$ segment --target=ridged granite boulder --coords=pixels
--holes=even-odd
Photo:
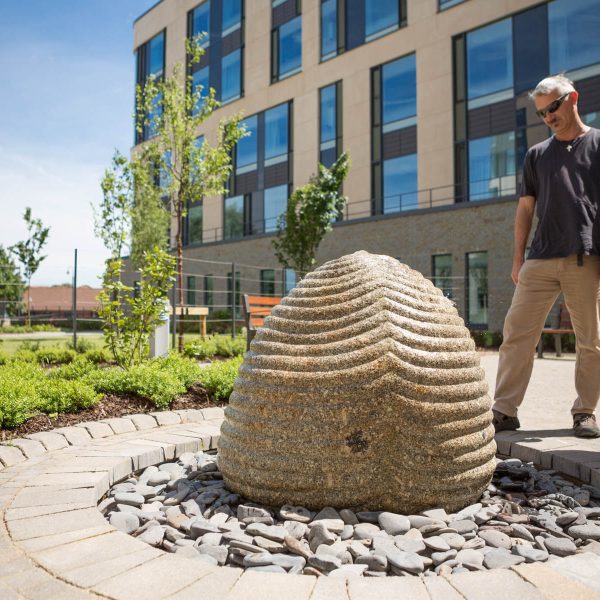
[[[412,513],[436,506],[453,512],[477,500],[492,478],[496,448],[487,386],[472,339],[452,302],[426,278],[395,259],[362,251],[328,262],[305,277],[274,310],[257,333],[239,371],[221,429],[218,462],[228,488],[251,500],[274,506],[293,504],[315,509],[327,506]]]

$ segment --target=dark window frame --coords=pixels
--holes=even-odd
[[[487,250],[476,250],[476,251],[465,252],[465,299],[465,323],[470,330],[487,330],[489,325],[489,300],[490,296],[489,291],[489,254]],[[470,294],[470,285],[469,281],[470,277],[470,272],[469,257],[475,254],[486,254],[486,296],[487,300],[486,305],[486,316],[487,318],[485,323],[472,323],[470,320],[470,302],[469,298]]]

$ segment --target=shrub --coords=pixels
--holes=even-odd
[[[498,347],[501,345],[503,337],[501,332],[497,331],[479,330],[474,330],[470,332],[473,339],[477,347],[489,348],[492,347]]]
[[[0,376],[0,426],[4,428],[10,428],[19,426],[32,415],[35,410],[37,395],[37,381],[41,375],[39,368],[31,363],[12,362],[8,365],[2,367],[2,372]]]
[[[67,349],[55,347],[48,348],[39,349],[36,353],[36,359],[39,364],[44,366],[66,364],[73,362],[73,361],[77,355],[75,351]]]
[[[200,382],[207,392],[213,396],[214,400],[227,400],[233,390],[233,385],[239,369],[243,361],[243,357],[237,357],[228,361],[216,362],[201,370],[200,377]]]
[[[97,368],[95,364],[84,357],[77,357],[73,362],[59,367],[50,371],[48,374],[48,378],[52,379],[75,380],[85,379],[90,373],[94,372]]]
[[[217,349],[216,343],[213,337],[207,337],[207,339],[202,341],[196,341],[188,343],[184,347],[184,355],[188,357],[200,360],[209,359],[215,356]]]
[[[38,324],[30,326],[20,325],[0,326],[0,333],[22,333],[45,332],[51,332],[60,331],[58,328],[51,324]]]
[[[175,375],[180,382],[185,386],[186,390],[194,384],[200,381],[201,374],[203,369],[197,365],[195,361],[188,358],[184,357],[177,353],[171,353],[168,357],[160,359],[155,359],[151,364],[156,365],[158,369],[165,370]]]
[[[0,366],[3,365],[7,364],[11,359],[10,355],[9,355],[5,352],[0,350]]]
[[[235,339],[228,335],[224,335],[216,334],[212,336],[208,336],[205,340],[199,340],[186,344],[184,351],[184,355],[201,360],[217,356],[228,357],[239,356],[243,355],[246,350],[246,336],[244,331],[243,333],[235,338]]]
[[[95,391],[94,388],[82,381],[54,378],[46,378],[47,380],[39,382],[37,391],[38,395],[37,408],[41,411],[50,414],[56,414],[64,412],[75,412],[78,410],[88,408],[97,404],[102,396]]]
[[[104,363],[109,363],[112,361],[112,357],[107,349],[101,348],[93,348],[86,351],[83,356],[88,361],[95,364]]]
[[[29,351],[36,352],[40,347],[40,341],[24,340],[17,348],[17,352],[24,351]]]
[[[26,349],[18,349],[12,357],[12,361],[16,362],[25,363],[25,362],[30,363],[37,363],[37,356],[35,351]]]
[[[66,347],[70,350],[76,350],[77,353],[82,354],[95,348],[95,344],[90,340],[83,337],[79,337],[77,341],[77,348],[75,349],[74,346],[73,340],[71,339],[66,342]]]

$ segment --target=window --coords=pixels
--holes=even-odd
[[[188,211],[187,220],[187,243],[190,244],[201,243],[203,238],[203,207],[201,203],[200,205],[191,206]]]
[[[186,300],[186,304],[190,306],[196,306],[196,276],[187,276]]]
[[[411,154],[385,160],[383,164],[383,211],[385,214],[398,212],[405,210],[418,209],[418,196],[417,191],[418,187],[417,176],[417,154]]]
[[[442,290],[444,296],[451,299],[453,297],[452,282],[452,254],[441,254],[432,256],[432,279],[435,286]]]
[[[326,60],[337,55],[338,46],[337,39],[337,0],[326,0],[321,3],[321,60]]]
[[[264,223],[265,221],[264,231],[269,232],[276,231],[278,218],[282,214],[286,211],[288,198],[288,185],[282,185],[264,190]]]
[[[302,25],[301,14],[294,18],[278,26],[273,32],[272,52],[273,52],[273,66],[272,81],[280,80],[295,74],[301,71],[302,59],[302,52],[301,35]]]
[[[488,265],[487,252],[473,252],[467,254],[467,322],[469,326],[474,326],[477,328],[483,328],[487,327],[488,319]]]
[[[515,143],[515,133],[511,132],[469,141],[469,199],[473,201],[482,200],[516,194]]]
[[[597,42],[597,37],[600,26],[600,5],[598,0],[556,0],[548,4],[548,26],[550,69],[551,74],[583,68],[600,62],[600,46]]]
[[[269,166],[277,163],[286,161],[288,158],[288,104],[285,103],[265,112],[265,166]]]
[[[370,41],[397,29],[399,25],[399,4],[398,0],[365,0],[365,41]]]
[[[466,37],[467,65],[467,92],[469,103],[469,108],[474,108],[504,99],[513,97],[513,60],[512,19],[504,20],[468,33]]]
[[[200,96],[199,102],[194,107],[194,115],[201,109],[203,101],[209,94],[210,79],[209,74],[209,66],[207,66],[194,72],[192,76],[192,90],[194,94],[199,90]]]
[[[223,103],[238,99],[241,95],[241,50],[239,49],[223,57],[222,64],[221,100]]]
[[[222,0],[222,37],[225,37],[241,27],[242,9],[242,5],[241,0]]]
[[[208,96],[209,88],[214,88],[216,99],[223,103],[231,102],[243,96],[244,35],[243,28],[243,0],[206,0],[188,13],[188,37],[193,39],[200,34],[207,34],[203,37],[202,46],[207,49],[200,62],[189,66],[189,72],[192,76],[194,89],[199,85],[203,86],[202,98]]]
[[[165,31],[158,34],[137,49],[136,54],[137,69],[136,78],[137,85],[143,88],[149,77],[160,78],[164,77],[165,57]],[[156,135],[156,121],[162,113],[161,97],[157,96],[154,100],[154,105],[147,116],[148,120],[148,125],[144,125],[142,133],[136,130],[135,137],[135,144],[140,143]]]
[[[295,271],[292,269],[286,268],[284,271],[284,295],[286,295],[296,286],[297,278]]]
[[[465,1],[466,0],[439,0],[439,6],[440,10],[443,10],[459,4]]]
[[[416,60],[415,53],[401,59],[382,65],[382,97],[383,129],[384,133],[416,124]]]
[[[260,291],[261,295],[270,296],[275,296],[275,270],[271,269],[266,270],[261,270],[260,279]]]
[[[206,34],[202,41],[202,46],[207,47],[210,43],[210,7],[211,3],[210,0],[206,0],[192,11],[192,38],[200,34]]]
[[[342,144],[341,106],[342,92],[342,81],[336,83],[320,89],[319,135],[320,139],[319,152],[319,162],[329,168],[340,155]]]
[[[212,312],[214,305],[214,282],[213,275],[209,274],[204,276],[204,305],[208,307],[210,312]]]
[[[245,119],[241,122],[241,126],[245,127],[249,135],[240,139],[236,146],[236,173],[237,175],[257,169],[257,143],[258,139],[257,132],[257,115]]]
[[[241,195],[224,199],[224,226],[223,239],[235,239],[243,237],[244,233],[244,199]]]

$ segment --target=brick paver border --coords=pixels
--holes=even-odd
[[[0,512],[0,598],[54,599],[107,598],[118,600],[189,599],[266,600],[385,600],[398,597],[410,600],[486,600],[513,597],[523,600],[548,598],[559,600],[600,599],[600,556],[589,552],[546,563],[523,564],[508,570],[466,573],[445,578],[342,578],[248,572],[228,567],[212,567],[150,547],[110,526],[97,508],[98,501],[114,483],[147,466],[173,459],[185,452],[216,448],[223,412],[221,408],[160,412],[87,423],[28,436],[0,446]],[[544,443],[530,433],[511,433],[498,435],[499,451],[556,468],[566,465],[562,470],[596,485],[600,482],[600,455],[594,444],[583,448],[565,444]]]

